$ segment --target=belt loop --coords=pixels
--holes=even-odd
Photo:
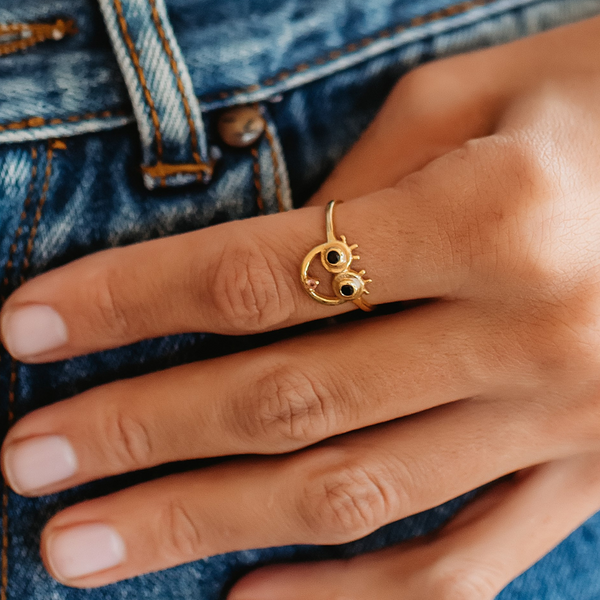
[[[143,153],[143,179],[147,188],[182,185],[197,181],[207,182],[211,179],[213,162],[209,155],[206,135],[199,104],[194,92],[191,79],[167,16],[164,0],[99,0],[112,44],[130,95],[140,134]]]

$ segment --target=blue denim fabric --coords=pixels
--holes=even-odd
[[[3,299],[25,279],[100,249],[191,230],[228,220],[287,209],[305,202],[369,123],[395,82],[408,70],[425,61],[502,42],[600,13],[600,0],[485,0],[457,3],[452,0],[204,0],[171,0],[146,3],[140,0],[101,1],[102,11],[95,0],[2,0],[0,23],[53,22],[60,17],[74,19],[79,33],[34,45],[27,51],[0,56],[0,295]],[[4,488],[2,574],[0,596],[13,600],[159,600],[218,600],[231,583],[250,568],[274,561],[342,557],[372,550],[433,530],[452,516],[471,494],[383,528],[362,540],[340,546],[296,546],[240,552],[211,558],[94,590],[69,590],[48,577],[38,556],[39,533],[50,516],[67,505],[190,466],[189,462],[109,479],[41,499],[24,499]],[[25,413],[109,381],[269,343],[288,332],[241,338],[196,334],[172,336],[55,364],[31,366],[14,363],[3,350],[0,354],[0,408],[4,429]],[[600,548],[600,516],[595,517],[499,595],[502,600],[597,600],[600,596],[600,572],[595,564]],[[253,149],[231,149],[222,144],[214,130],[219,108],[258,101],[268,123],[268,132]],[[219,154],[211,179],[177,175],[157,181],[139,168],[159,165],[153,104],[164,144],[162,163],[174,165],[209,163]],[[140,68],[124,48],[123,22],[130,36]]]
[[[212,175],[212,162],[208,153],[206,136],[198,99],[195,94],[187,67],[183,59],[166,13],[164,0],[99,0],[113,47],[128,88],[140,134],[144,161],[144,181],[149,190],[161,185],[182,185],[196,181],[209,182]],[[170,166],[169,174],[161,175],[166,165]]]

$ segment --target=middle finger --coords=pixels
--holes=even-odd
[[[480,351],[494,342],[482,339],[484,335],[476,317],[462,303],[441,301],[402,313],[373,319],[285,341],[264,348],[105,385],[25,416],[10,432],[3,446],[3,467],[10,485],[21,494],[32,495],[54,492],[90,480],[179,460],[223,455],[280,453],[295,450],[335,435],[425,410],[431,407],[484,393],[490,386],[493,371]]]

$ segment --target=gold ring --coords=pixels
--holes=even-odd
[[[365,279],[365,270],[355,271],[350,268],[353,261],[360,260],[359,256],[352,253],[359,246],[355,244],[349,245],[344,234],[337,239],[334,232],[333,213],[335,204],[342,202],[334,200],[327,205],[326,212],[326,225],[327,241],[315,247],[307,254],[302,263],[301,272],[301,282],[306,292],[319,303],[332,306],[351,301],[364,311],[371,311],[374,307],[361,297],[370,294],[365,285],[371,282],[371,279]],[[326,271],[334,275],[331,282],[334,297],[322,295],[317,291],[320,281],[308,274],[311,263],[319,254],[321,262]]]

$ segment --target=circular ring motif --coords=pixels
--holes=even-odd
[[[335,236],[333,220],[333,209],[337,201],[333,200],[327,205],[326,216],[327,241],[315,247],[307,254],[302,263],[301,272],[301,281],[304,289],[311,297],[320,303],[327,305],[338,305],[349,301],[353,302],[364,311],[373,311],[373,306],[363,299],[363,295],[370,294],[365,285],[371,282],[371,279],[365,279],[365,270],[355,271],[350,268],[353,262],[361,258],[352,252],[357,248],[357,244],[349,245],[344,235],[340,235],[340,240]],[[330,283],[335,297],[324,295],[318,292],[319,280],[309,275],[308,271],[312,262],[318,255],[325,270],[335,275]]]

